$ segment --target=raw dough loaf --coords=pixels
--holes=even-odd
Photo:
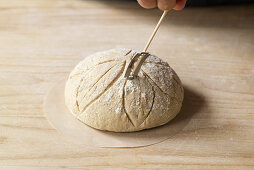
[[[97,129],[119,132],[126,132],[137,131],[162,125],[168,122],[175,117],[180,110],[182,104],[184,91],[180,80],[177,75],[169,65],[157,57],[152,55],[147,58],[140,71],[137,78],[133,80],[125,80],[124,75],[130,61],[136,52],[131,50],[114,49],[107,51],[97,53],[86,58],[78,64],[69,76],[65,89],[65,95],[66,105],[74,116],[81,121],[90,126]]]

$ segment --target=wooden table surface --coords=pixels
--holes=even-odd
[[[176,71],[182,80],[185,90],[185,102],[182,112],[188,113],[189,124],[185,126],[183,130],[173,137],[161,143],[147,147],[111,149],[107,148],[81,147],[65,140],[48,122],[43,112],[43,99],[48,90],[60,79],[67,75],[74,66],[86,56],[95,52],[117,47],[124,47],[138,49],[142,49],[161,13],[157,10],[146,10],[139,7],[135,1],[63,0],[0,0],[0,169],[50,169],[113,168],[184,169],[254,169],[254,5],[231,6],[203,8],[188,8],[180,12],[170,11],[151,47],[150,51],[168,62]]]

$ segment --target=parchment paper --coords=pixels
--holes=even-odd
[[[64,93],[64,89],[66,80],[62,80],[57,83],[48,93],[45,97],[44,104],[44,111],[48,120],[51,124],[57,130],[61,133],[69,140],[77,144],[82,145],[101,147],[137,147],[146,146],[158,143],[163,141],[171,137],[180,131],[188,123],[189,119],[184,118],[184,115],[180,114],[174,119],[167,124],[159,127],[141,131],[137,132],[120,133],[104,131],[101,131],[90,127],[78,120],[72,115],[68,109],[65,104]]]

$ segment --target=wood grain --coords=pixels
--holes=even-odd
[[[182,111],[189,114],[190,123],[176,136],[162,143],[147,147],[130,149],[112,149],[85,147],[81,147],[68,142],[48,123],[42,110],[43,98],[52,85],[68,74],[73,67],[84,57],[97,51],[118,47],[132,48],[141,50],[153,29],[161,13],[157,10],[145,10],[139,7],[135,1],[55,0],[0,0],[0,146],[0,169],[63,169],[102,168],[193,169],[254,169],[254,22],[254,5],[216,7],[210,8],[188,8],[180,12],[170,11],[151,47],[150,51],[168,62],[178,73],[185,87],[185,103]]]

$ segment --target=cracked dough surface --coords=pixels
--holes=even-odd
[[[97,53],[87,57],[76,66],[69,76],[65,88],[65,101],[68,108],[75,117],[86,124],[96,129],[120,132],[126,132],[137,131],[158,126],[165,124],[175,117],[181,108],[184,94],[183,88],[180,80],[172,68],[158,57],[151,55],[147,58],[140,71],[138,77],[131,81],[124,78],[124,74],[130,61],[136,52],[132,50],[118,49],[114,49]]]

